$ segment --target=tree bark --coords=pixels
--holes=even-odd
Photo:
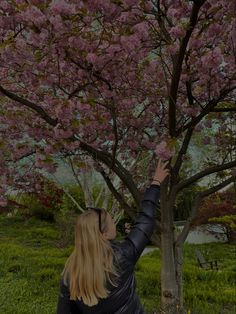
[[[175,262],[174,241],[174,226],[173,213],[172,209],[171,202],[166,200],[167,190],[167,185],[163,185],[161,191],[161,226],[162,230],[161,235],[161,289],[161,312],[162,314],[166,313],[171,314],[175,314],[179,304],[179,295],[177,282],[176,277],[176,266]]]
[[[183,254],[183,244],[181,244],[175,246],[175,263],[176,271],[176,278],[178,289],[178,296],[177,313],[185,313],[183,301],[183,265],[184,261]]]

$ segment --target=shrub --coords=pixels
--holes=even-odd
[[[85,202],[83,192],[81,188],[77,185],[68,185],[64,187],[68,194],[65,193],[63,193],[61,205],[60,203],[60,211],[64,214],[70,212],[75,213],[79,213],[81,212],[79,208],[76,206],[75,201],[78,204],[83,208],[85,208]],[[72,196],[75,202],[69,197],[68,193]]]
[[[57,187],[55,183],[46,178],[42,174],[37,174],[34,181],[30,187],[30,190],[26,192],[21,194],[17,199],[20,204],[24,206],[19,209],[19,213],[27,217],[35,217],[39,219],[48,221],[53,222],[55,218],[55,214],[59,211],[61,202],[62,204],[63,191]]]
[[[226,236],[229,243],[233,243],[236,242],[236,215],[224,215],[226,216],[209,218],[208,220],[211,224],[211,222],[219,224],[221,227],[221,228]]]

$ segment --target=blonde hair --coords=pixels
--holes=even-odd
[[[75,247],[72,253],[69,257],[62,273],[64,282],[67,282],[69,286],[71,300],[82,299],[83,303],[89,306],[97,305],[99,298],[105,298],[108,296],[109,292],[105,285],[109,282],[114,286],[118,286],[116,280],[118,276],[117,270],[114,264],[114,252],[108,240],[104,239],[102,233],[107,230],[107,213],[105,210],[101,210],[101,232],[99,229],[99,218],[98,213],[94,210],[87,210],[78,217],[75,229]]]

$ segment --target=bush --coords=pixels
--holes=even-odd
[[[42,176],[41,174],[37,174],[35,180],[30,187],[29,191],[21,194],[19,197],[15,197],[20,204],[24,205],[19,208],[18,212],[26,217],[35,217],[39,219],[48,221],[53,222],[55,218],[55,214],[59,211],[61,202],[62,204],[63,191],[57,187],[55,183]]]
[[[75,213],[79,213],[81,212],[79,208],[78,208],[73,200],[65,193],[64,192],[62,198],[62,202],[60,205],[60,211],[64,214],[69,213],[67,212]],[[85,202],[83,192],[79,186],[77,185],[68,185],[64,187],[66,188],[65,189],[81,207],[81,208],[85,208]]]
[[[210,224],[211,222],[219,224],[224,232],[226,236],[229,243],[236,243],[236,215],[224,215],[226,216],[218,217],[214,217],[209,219]]]

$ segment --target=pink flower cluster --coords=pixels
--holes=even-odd
[[[170,146],[167,141],[163,140],[163,141],[159,143],[156,147],[155,152],[157,156],[163,160],[167,160],[171,158],[174,155],[175,151],[174,147],[170,147]]]

